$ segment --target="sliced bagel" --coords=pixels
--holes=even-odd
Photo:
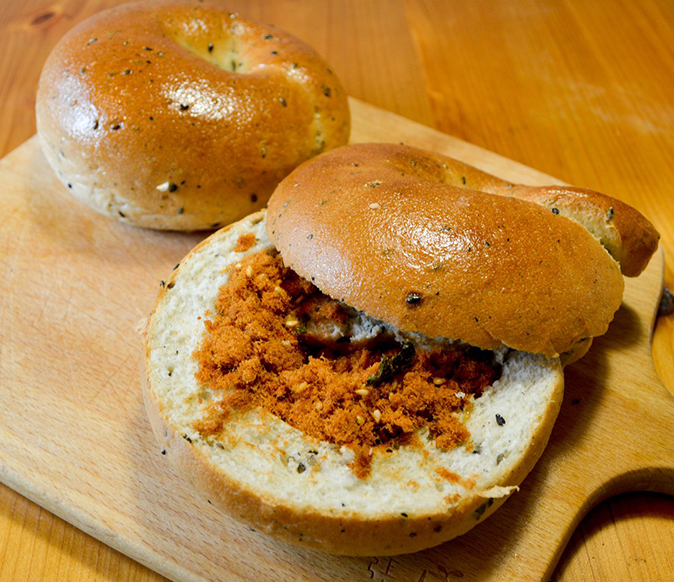
[[[232,271],[248,255],[273,248],[266,237],[264,214],[260,212],[210,236],[187,256],[160,290],[160,297],[146,329],[146,378],[144,393],[148,414],[156,436],[170,461],[208,500],[255,529],[299,545],[336,554],[361,555],[390,555],[416,551],[444,542],[470,529],[492,513],[518,486],[543,452],[562,401],[563,377],[560,360],[502,349],[497,356],[503,370],[498,380],[459,414],[470,434],[469,441],[448,450],[439,449],[423,427],[415,444],[375,450],[369,475],[361,479],[353,472],[354,451],[307,435],[263,409],[249,409],[231,415],[217,436],[196,429],[215,399],[225,396],[196,381],[199,363],[194,356],[205,335],[204,320],[213,316],[220,289],[228,283]],[[248,245],[239,244],[245,234]]]
[[[146,330],[146,406],[155,433],[171,461],[210,501],[254,528],[299,545],[335,554],[390,555],[421,550],[462,534],[493,512],[521,483],[545,448],[563,397],[562,365],[584,354],[594,337],[605,332],[622,299],[623,279],[619,265],[583,221],[582,208],[569,190],[564,194],[569,217],[545,207],[549,191],[506,184],[441,156],[394,144],[368,144],[337,149],[305,163],[288,176],[273,193],[267,213],[258,213],[218,232],[196,247],[165,282]],[[643,246],[630,244],[621,236],[614,251],[631,273],[648,261]],[[646,220],[632,240],[653,238]],[[588,215],[604,203],[590,196]],[[526,200],[504,194],[501,187],[520,192]],[[635,214],[616,204],[623,216]]]

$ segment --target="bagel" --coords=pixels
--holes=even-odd
[[[194,230],[218,228],[263,207],[279,181],[300,163],[321,152],[348,143],[350,118],[347,96],[339,80],[324,60],[303,42],[282,31],[228,12],[221,3],[180,1],[135,2],[106,10],[78,25],[60,40],[46,61],[39,82],[36,105],[37,131],[45,156],[56,173],[75,197],[99,212],[137,226],[166,230]]]
[[[504,346],[553,358],[575,348],[579,342],[604,334],[621,301],[624,286],[619,265],[593,234],[602,230],[630,274],[641,272],[657,248],[658,234],[649,221],[633,208],[608,196],[581,189],[535,188],[505,182],[451,158],[396,144],[359,144],[340,148],[300,167],[280,184],[269,204],[269,237],[289,266],[329,295],[397,327],[434,337],[447,335],[487,350]]]
[[[216,232],[193,249],[161,286],[156,305],[144,328],[145,368],[143,395],[150,423],[164,455],[188,481],[212,503],[256,530],[307,548],[345,555],[392,555],[417,551],[445,542],[479,524],[513,494],[544,451],[563,398],[563,349],[583,350],[577,336],[605,329],[619,304],[623,287],[618,265],[584,227],[537,204],[439,183],[419,166],[452,161],[405,146],[370,144],[335,149],[300,166],[279,185],[267,209]],[[541,288],[557,297],[555,318],[592,300],[601,314],[569,330],[567,338],[526,303],[542,302]],[[501,322],[483,335],[464,323],[476,315]],[[428,298],[451,296],[459,303],[424,314]],[[527,270],[547,261],[556,263],[552,270],[527,276]],[[477,260],[465,261],[467,245],[477,246]],[[491,302],[489,293],[508,298]],[[529,344],[529,352],[509,344]],[[564,292],[550,288],[553,280]]]

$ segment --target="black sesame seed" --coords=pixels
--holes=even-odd
[[[299,463],[297,468],[297,472],[301,474],[302,473],[307,469],[303,463]]]
[[[175,183],[170,183],[168,190],[170,192],[174,192],[178,189],[178,185]]]
[[[190,105],[186,104],[180,104],[180,109],[181,111],[185,111],[189,109],[190,107]]]
[[[268,40],[271,39],[273,39],[273,35],[269,34],[265,34],[267,35],[264,35],[264,38]]]
[[[403,513],[402,511],[401,516],[407,518],[408,516],[408,514],[404,512]]]
[[[214,45],[211,43],[209,43],[208,48],[208,52],[212,52],[214,48]]]
[[[275,51],[271,51],[270,54],[273,55],[277,55],[278,53],[278,51],[274,50]]]
[[[422,299],[422,296],[418,293],[414,292],[410,292],[407,296],[405,300],[408,305],[416,305],[420,303]]]
[[[181,207],[177,209],[176,213],[179,214],[179,215],[184,213],[184,207]]]
[[[162,455],[166,455],[167,452],[165,448],[164,447],[161,451],[161,453]]]
[[[558,208],[552,208],[552,213],[558,215],[560,212]]]
[[[281,97],[279,100],[283,107],[287,107],[287,103],[285,99]]]
[[[495,416],[497,424],[500,426],[504,426],[506,423],[505,419],[501,416],[501,415],[497,414]]]

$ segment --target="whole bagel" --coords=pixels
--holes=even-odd
[[[301,41],[270,26],[264,26],[231,13],[217,2],[162,1],[130,3],[98,14],[69,31],[50,54],[40,78],[36,107],[38,134],[47,159],[65,185],[80,200],[102,213],[138,226],[158,229],[191,230],[218,228],[263,207],[277,183],[302,161],[349,141],[350,120],[347,95],[326,62]]]

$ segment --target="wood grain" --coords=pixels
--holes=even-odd
[[[152,310],[158,284],[204,235],[154,232],[126,226],[95,213],[73,199],[50,170],[34,137],[0,162],[8,214],[0,238],[0,275],[5,308],[0,321],[1,359],[0,481],[87,532],[173,580],[212,582],[223,576],[230,580],[321,579],[366,580],[371,572],[382,577],[394,563],[397,577],[413,581],[428,572],[453,573],[467,581],[548,579],[567,540],[588,508],[607,497],[636,487],[674,494],[674,446],[668,438],[674,425],[674,403],[657,378],[650,359],[649,339],[664,274],[660,251],[640,278],[627,280],[624,303],[606,336],[596,339],[590,354],[566,370],[567,386],[564,405],[543,458],[513,498],[496,515],[455,542],[426,551],[389,560],[324,556],[275,542],[226,518],[175,474],[151,434],[140,395],[138,322]],[[448,154],[515,182],[544,185],[554,181],[549,176],[376,107],[352,100],[353,142],[400,140]]]
[[[674,71],[674,5],[666,0],[620,1],[447,1],[311,2],[259,0],[236,4],[242,11],[282,26],[312,44],[331,61],[351,95],[477,144],[572,183],[597,188],[632,202],[653,219],[661,232],[667,260],[666,282],[674,288],[671,255],[674,238],[674,218],[668,187],[674,177],[674,101],[670,89]],[[638,495],[604,503],[579,526],[553,578],[557,580],[604,579],[658,580],[671,571],[673,499]],[[136,564],[116,567],[122,557],[3,487],[0,529],[0,580],[85,579],[125,580],[158,579]],[[0,155],[4,155],[33,134],[34,93],[41,64],[60,35],[80,20],[115,1],[102,0],[0,2],[0,99],[5,114],[0,129]],[[674,386],[674,321],[661,317],[653,340],[656,367],[669,386]],[[61,543],[62,537],[86,541]]]

